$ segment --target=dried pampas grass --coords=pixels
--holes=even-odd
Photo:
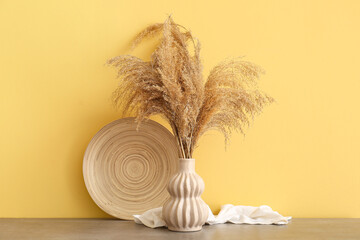
[[[258,90],[257,81],[263,71],[260,67],[249,62],[238,59],[227,60],[214,67],[211,71],[205,83],[202,74],[202,65],[200,59],[200,44],[186,28],[176,24],[170,16],[164,23],[151,25],[137,35],[133,43],[134,48],[144,39],[155,35],[161,32],[163,34],[160,44],[152,54],[150,61],[144,61],[136,57],[128,55],[120,56],[111,59],[107,62],[118,69],[118,76],[121,80],[119,86],[113,94],[113,100],[116,106],[120,108],[124,115],[135,115],[139,124],[145,119],[153,115],[162,115],[169,123],[177,140],[180,158],[191,158],[198,139],[208,130],[213,129],[221,131],[224,135],[227,142],[232,130],[239,130],[243,133],[244,127],[249,124],[253,117],[262,110],[263,106],[272,102],[272,98]],[[191,43],[193,50],[188,49]]]

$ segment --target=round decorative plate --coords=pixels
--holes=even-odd
[[[175,138],[166,128],[152,120],[142,122],[137,132],[137,124],[134,122],[134,118],[123,118],[115,121],[105,126],[93,137],[86,150],[83,163],[83,173],[86,186],[91,197],[100,208],[107,213],[115,217],[122,219],[132,220],[134,214],[141,214],[149,209],[162,206],[169,197],[166,187],[172,175],[177,171],[178,161],[176,142]]]

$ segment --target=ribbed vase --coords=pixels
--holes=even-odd
[[[179,171],[171,179],[168,186],[168,191],[170,195],[170,199],[164,204],[162,212],[163,218],[167,225],[169,230],[186,232],[191,231],[197,231],[201,230],[207,219],[208,215],[208,209],[206,203],[201,199],[201,195],[204,190],[204,182],[200,176],[195,171],[195,159],[187,159],[179,158]]]

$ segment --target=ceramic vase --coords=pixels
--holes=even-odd
[[[188,232],[201,230],[207,219],[209,211],[207,206],[201,198],[201,195],[204,190],[204,182],[200,176],[195,171],[195,159],[189,159],[179,158],[179,171],[171,179],[167,188],[171,198],[165,202],[162,212],[163,218],[167,225],[169,230],[174,231]]]

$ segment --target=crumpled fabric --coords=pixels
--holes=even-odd
[[[281,215],[277,212],[272,210],[271,207],[264,205],[258,207],[246,206],[240,206],[242,205],[235,206],[231,204],[227,204],[222,206],[220,211],[218,215],[214,215],[208,205],[209,215],[206,224],[212,225],[217,224],[229,223],[238,224],[274,224],[279,225],[288,224],[289,220],[291,220],[291,217],[285,217]],[[140,215],[134,215],[134,221],[138,224],[142,224],[148,227],[153,228],[161,227],[166,226],[166,224],[162,217],[162,206],[157,208],[151,209]]]

